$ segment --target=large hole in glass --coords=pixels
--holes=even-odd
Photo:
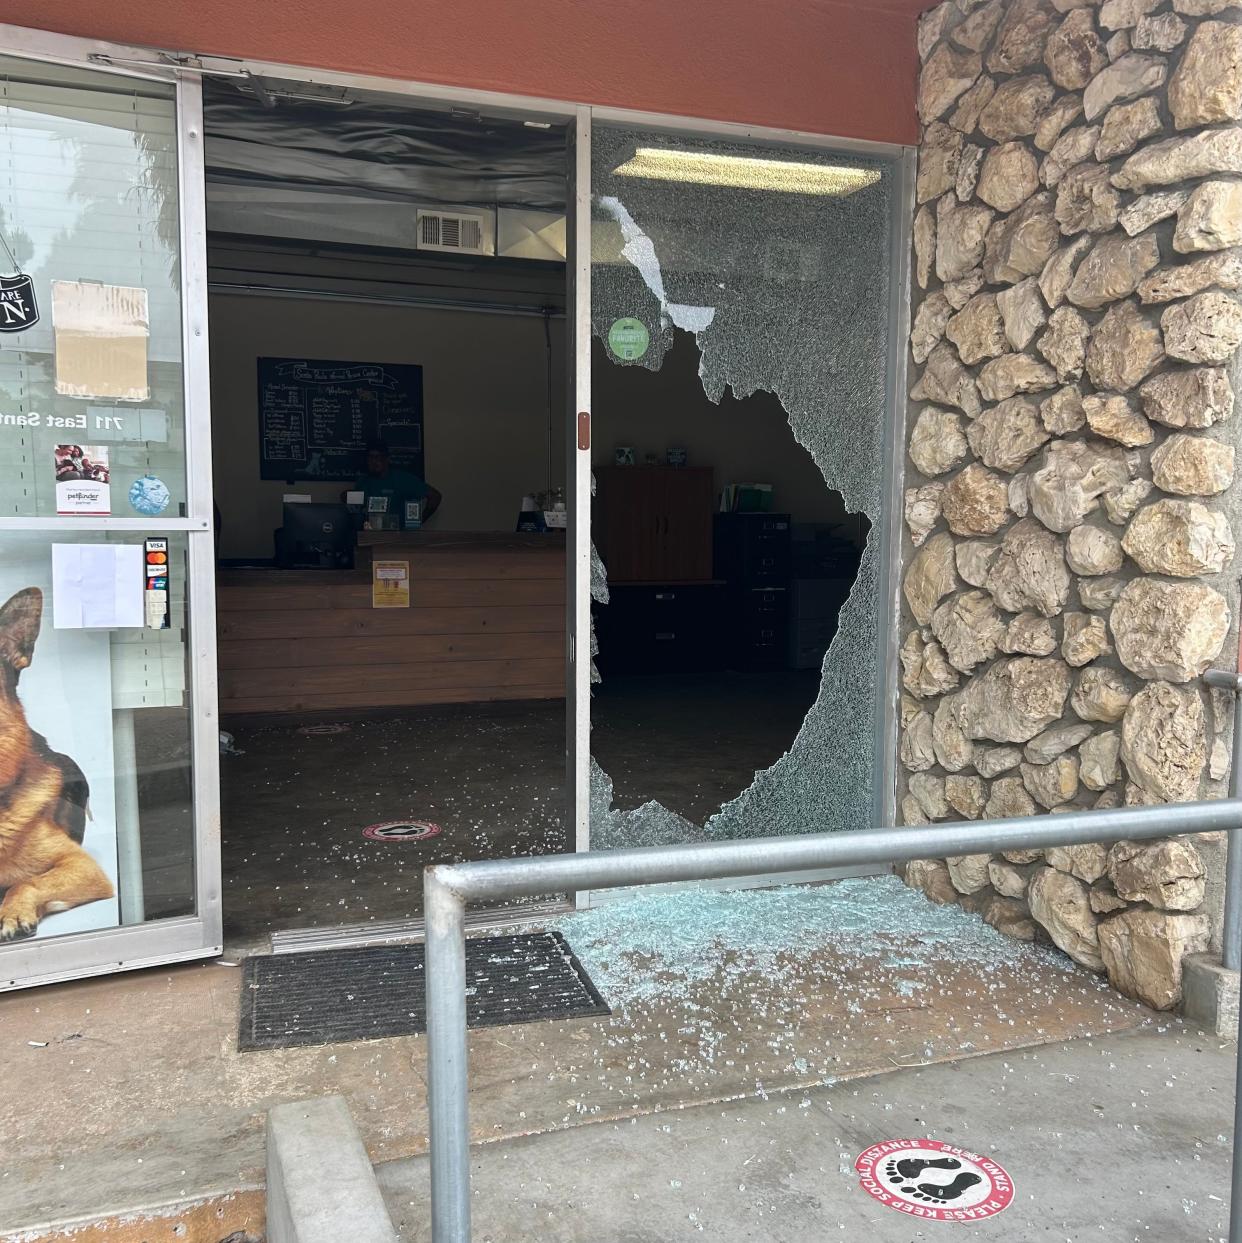
[[[625,813],[654,801],[689,823],[700,827],[788,751],[818,693],[824,655],[837,630],[839,614],[853,586],[869,524],[863,515],[851,515],[790,430],[786,413],[773,395],[759,392],[739,401],[728,389],[715,405],[704,394],[698,374],[701,357],[693,336],[678,330],[659,371],[611,366],[605,346],[597,344],[593,361],[597,384],[593,403],[597,469],[619,475],[635,496],[648,496],[652,487],[687,493],[692,504],[717,506],[720,489],[749,479],[772,483],[772,511],[736,519],[745,526],[771,528],[780,564],[748,583],[745,567],[732,564],[728,524],[716,532],[715,565],[704,566],[709,582],[633,583],[623,579],[626,548],[609,558],[610,525],[597,502],[595,527],[610,580],[609,601],[594,608],[599,677],[592,706],[592,747],[596,760],[613,781],[612,804]],[[679,564],[692,554],[686,543],[712,535],[697,524],[673,551]],[[619,517],[639,531],[662,520],[624,513]],[[635,466],[608,465],[632,453]],[[662,542],[679,543],[675,530]]]
[[[612,472],[666,469],[682,445],[674,417],[644,397],[642,381],[690,387],[723,427],[732,418],[752,417],[765,430],[760,447],[795,441],[820,503],[831,508],[837,530],[860,555],[823,665],[798,687],[798,670],[782,669],[791,688],[782,703],[711,705],[711,681],[690,710],[682,691],[695,669],[663,670],[663,682],[628,704],[631,724],[643,716],[641,745],[626,751],[613,736],[628,706],[608,687],[609,634],[598,635],[603,684],[595,701],[591,844],[597,848],[869,827],[875,820],[881,739],[883,603],[879,530],[888,444],[885,402],[893,177],[890,164],[854,156],[599,127],[593,141],[592,321],[595,344],[595,465],[599,492],[617,487]],[[632,586],[625,571],[596,562],[592,587],[600,623]],[[764,481],[765,464],[754,448],[751,460],[716,469],[715,485]],[[641,435],[607,427],[613,393]],[[677,593],[720,573],[718,569],[660,585]],[[694,754],[678,741],[696,734]]]

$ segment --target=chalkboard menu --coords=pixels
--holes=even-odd
[[[260,431],[260,476],[264,480],[353,481],[366,472],[366,443],[379,439],[389,444],[392,466],[424,478],[422,367],[408,364],[380,364],[281,358],[258,358],[258,396]]]

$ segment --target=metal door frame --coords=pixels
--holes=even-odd
[[[590,332],[591,132],[594,121],[700,135],[746,139],[869,155],[892,163],[896,180],[890,254],[886,493],[890,510],[872,537],[880,540],[886,614],[877,620],[882,736],[877,739],[879,784],[874,794],[875,824],[891,823],[894,817],[898,700],[897,622],[905,380],[908,335],[914,151],[906,146],[808,132],[430,83],[251,59],[173,52],[0,24],[0,53],[177,83],[183,262],[182,294],[187,425],[187,468],[190,472],[190,517],[163,524],[167,530],[187,530],[191,549],[190,600],[194,734],[197,916],[35,942],[0,950],[0,973],[31,984],[219,954],[222,948],[214,588],[211,506],[211,433],[206,314],[206,231],[203,175],[202,78],[211,76],[272,78],[407,96],[411,104],[452,104],[565,125],[572,136],[567,271],[572,375],[566,419],[566,471],[571,513],[567,552],[567,757],[574,848],[589,850],[590,788],[590,491],[591,339]],[[149,524],[130,519],[110,519],[108,530],[149,530]],[[0,528],[38,529],[38,524],[0,518]],[[771,876],[730,881],[734,887],[774,883]],[[63,530],[76,520],[47,519],[47,528]],[[839,873],[798,874],[802,881]]]
[[[185,423],[186,516],[152,521],[138,518],[0,517],[0,540],[8,531],[185,533],[187,552],[187,676],[191,699],[192,806],[195,914],[8,944],[0,949],[0,991],[219,954],[222,948],[218,727],[215,622],[214,537],[206,288],[206,233],[203,182],[204,161],[201,75],[167,66],[102,64],[100,56],[120,57],[130,51],[110,44],[0,25],[0,53],[25,60],[71,66],[114,77],[162,82],[174,86],[178,161],[183,392]]]

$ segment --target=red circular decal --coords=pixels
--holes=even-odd
[[[399,820],[374,824],[365,827],[362,832],[366,839],[387,843],[424,841],[440,834],[442,830],[439,825],[429,822],[414,820]]]
[[[1008,1174],[996,1161],[953,1145],[929,1139],[900,1139],[878,1143],[861,1154],[855,1164],[862,1188],[872,1197],[888,1207],[925,1221],[974,1222],[994,1216],[1012,1204],[1015,1188]]]

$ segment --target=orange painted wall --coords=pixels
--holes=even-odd
[[[107,0],[3,0],[0,20],[12,24],[153,47],[242,57],[893,142],[915,143],[916,14],[932,0]]]

